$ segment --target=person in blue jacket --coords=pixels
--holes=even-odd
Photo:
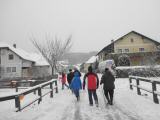
[[[73,91],[77,99],[78,102],[80,99],[80,97],[79,90],[82,89],[82,85],[79,73],[78,72],[74,72],[74,76],[72,81],[70,85],[70,87]]]

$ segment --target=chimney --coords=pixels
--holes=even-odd
[[[13,47],[16,48],[16,44],[13,44]]]
[[[111,42],[112,43],[115,41],[112,39]]]

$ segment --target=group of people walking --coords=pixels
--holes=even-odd
[[[93,71],[92,66],[89,66],[88,68],[88,72],[84,75],[83,79],[83,83],[81,83],[81,78],[80,80],[81,74],[78,70],[79,69],[74,68],[74,72],[72,72],[72,69],[70,69],[68,75],[67,73],[67,77],[62,74],[62,87],[63,90],[65,85],[66,86],[71,89],[74,94],[75,94],[77,101],[81,100],[80,99],[80,95],[79,93],[80,89],[81,89],[85,90],[87,85],[87,87],[89,100],[89,105],[92,106],[93,106],[93,97],[94,99],[95,104],[98,108],[98,97],[96,91],[99,87],[99,80],[98,75],[94,72]],[[110,72],[108,68],[105,68],[105,72],[103,74],[101,78],[100,85],[104,84],[103,85],[103,88],[105,96],[108,102],[108,104],[113,105],[113,96],[115,87],[114,83],[115,79],[111,72]],[[66,81],[63,79],[67,79],[69,85],[68,87],[64,81]]]

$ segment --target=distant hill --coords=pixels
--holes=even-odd
[[[67,59],[69,62],[69,64],[74,65],[75,64],[79,64],[85,62],[91,57],[94,55],[95,55],[99,52],[95,52],[94,50],[94,52],[84,53],[78,53],[80,52],[74,53],[69,53],[65,55],[63,59]]]

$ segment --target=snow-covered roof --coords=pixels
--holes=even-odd
[[[31,59],[30,54],[23,50],[19,48],[15,48],[12,46],[4,43],[0,43],[0,48],[8,48],[22,58],[22,59],[34,62],[32,58]]]
[[[92,63],[96,62],[96,61],[98,57],[96,56],[92,56],[89,60],[84,63]]]
[[[33,61],[34,59],[35,62],[34,66],[49,66],[49,64],[42,55],[35,53],[31,53],[30,55]]]
[[[57,65],[65,67],[69,66],[67,64],[63,64],[66,62],[62,61],[58,61],[57,64]]]
[[[44,66],[49,65],[47,61],[39,54],[35,53],[29,53],[20,48],[15,48],[12,46],[5,43],[0,43],[0,48],[7,48],[14,52],[15,53],[23,59],[26,60],[30,61],[35,63],[35,66]]]

